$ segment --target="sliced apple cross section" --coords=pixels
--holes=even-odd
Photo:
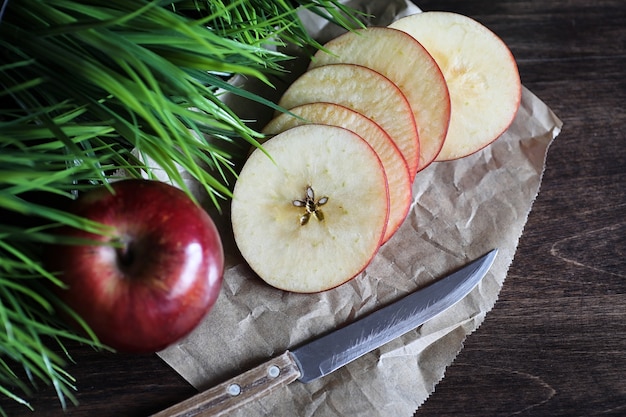
[[[264,152],[259,148],[254,151],[243,166],[234,189],[231,207],[231,218],[235,241],[242,255],[251,268],[269,285],[288,291],[307,293],[322,291],[333,288],[355,277],[368,265],[378,250],[385,232],[389,209],[389,201],[386,175],[376,152],[357,134],[341,127],[315,124],[308,124],[289,129],[273,137],[263,144]]]
[[[445,143],[437,159],[439,161],[457,159],[473,153],[485,147],[499,137],[511,124],[518,110],[521,98],[521,83],[516,63],[512,54],[504,42],[490,30],[478,22],[466,16],[454,13],[429,11],[404,17],[393,23],[391,27],[404,31],[420,42],[433,56],[443,73],[449,89],[451,100],[451,116],[449,128]]]
[[[450,116],[450,98],[444,77],[436,62],[426,49],[411,36],[402,31],[384,27],[371,27],[355,31],[348,32],[326,43],[323,50],[318,51],[311,62],[309,68],[336,63],[351,63],[365,66],[379,72],[397,85],[409,102],[416,122],[420,144],[419,155],[416,151],[410,155],[408,161],[413,176],[434,161],[441,150],[447,133]]]
[[[309,123],[326,124],[345,128],[356,133],[369,143],[380,158],[387,177],[390,202],[389,218],[383,242],[388,241],[403,222],[410,207],[412,194],[410,173],[407,164],[399,150],[385,131],[377,124],[362,114],[341,105],[330,103],[317,102],[306,104],[292,108],[289,113],[284,113],[270,121],[263,130],[264,134],[274,135],[296,126]]]
[[[402,154],[409,167],[412,181],[419,152],[419,141],[418,132],[410,105],[405,96],[395,84],[382,74],[364,66],[349,64],[332,64],[308,70],[293,82],[280,99],[278,105],[284,108],[289,109],[300,105],[317,102],[328,102],[342,105],[358,112],[371,119],[384,129],[394,142]]]

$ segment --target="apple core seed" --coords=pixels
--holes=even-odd
[[[328,197],[323,197],[316,201],[315,198],[314,191],[311,186],[307,186],[306,191],[306,197],[302,200],[294,200],[293,205],[297,207],[304,207],[306,211],[300,218],[300,225],[305,226],[308,222],[312,214],[319,221],[323,221],[324,217],[323,213],[320,207],[328,202]]]

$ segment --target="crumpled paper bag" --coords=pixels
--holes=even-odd
[[[213,386],[295,346],[368,313],[434,281],[494,248],[500,251],[491,270],[475,289],[455,306],[406,335],[385,345],[331,374],[309,384],[296,382],[238,410],[233,416],[411,416],[432,392],[460,350],[467,335],[477,329],[496,302],[533,203],[539,190],[548,146],[561,130],[561,122],[545,104],[524,87],[521,106],[514,123],[498,140],[478,153],[456,161],[435,163],[417,174],[413,187],[413,203],[409,215],[394,237],[383,246],[368,268],[356,278],[338,288],[317,294],[293,294],[269,287],[254,274],[238,254],[229,229],[228,212],[216,220],[221,230],[227,257],[223,288],[217,303],[201,324],[187,338],[159,353],[160,357],[199,390]],[[419,12],[418,8],[406,2],[353,2],[352,7],[364,7],[374,15],[380,8],[382,20],[375,19],[366,23],[384,25],[404,15]],[[272,111],[231,98],[230,106],[262,125],[271,118]],[[311,30],[320,40],[328,34],[316,19],[311,19]],[[280,84],[268,95],[277,99],[281,88]]]

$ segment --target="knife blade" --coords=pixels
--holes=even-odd
[[[292,350],[288,350],[276,357],[231,379],[153,415],[159,417],[222,416],[251,401],[259,399],[279,388],[297,380],[303,383],[308,383],[332,372],[418,327],[448,309],[466,296],[480,281],[490,268],[497,254],[497,249],[494,249],[453,273],[382,308],[360,319]]]

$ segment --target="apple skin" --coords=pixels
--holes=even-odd
[[[71,213],[111,226],[112,235],[103,236],[67,227],[58,232],[66,236],[94,240],[101,244],[55,245],[48,253],[48,270],[59,272],[59,276],[68,288],[58,290],[59,297],[85,321],[104,344],[120,352],[146,353],[159,351],[191,332],[213,306],[218,297],[223,279],[224,259],[223,246],[217,229],[211,217],[182,191],[168,184],[152,180],[130,179],[112,183],[113,193],[104,187],[90,191],[78,198],[69,209]],[[111,246],[113,242],[123,242],[124,249]]]

